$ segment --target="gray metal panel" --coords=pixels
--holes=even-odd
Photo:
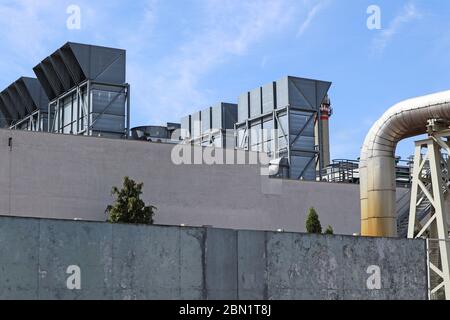
[[[83,72],[74,55],[74,54],[67,43],[66,45],[61,48],[57,51],[60,55],[64,64],[69,72],[74,84],[78,84],[85,80],[87,78],[86,77]]]
[[[276,91],[277,103],[279,108],[284,107],[289,105],[294,108],[318,110],[332,83],[323,81],[288,76],[281,79],[276,82]]]
[[[5,104],[1,98],[1,93],[0,95],[0,110],[1,116],[4,122],[9,125],[11,122],[11,116],[8,110],[8,109]],[[2,127],[4,125],[3,123]]]
[[[18,93],[23,105],[24,105],[27,111],[27,114],[31,114],[36,108],[34,102],[31,97],[23,81],[22,80],[18,80],[13,84]]]
[[[299,153],[295,156],[291,156],[290,167],[291,179],[298,179],[302,178],[308,181],[314,181],[316,178],[316,171],[315,158],[314,154],[306,153]]]
[[[21,117],[20,113],[18,109],[15,105],[10,94],[9,93],[7,88],[4,92],[3,90],[2,97],[4,102],[7,106],[8,109],[13,116],[13,119],[16,120],[20,119]]]
[[[258,116],[261,115],[262,111],[262,91],[261,87],[251,91],[250,94],[250,117],[253,118]]]
[[[201,131],[202,127],[201,120],[201,112],[197,112],[191,115],[191,125],[192,133],[191,131],[192,137],[193,139],[200,137],[202,132]]]
[[[262,144],[263,140],[262,133],[262,124],[260,120],[258,120],[251,123],[250,124],[250,145],[251,151],[255,151],[259,152],[262,151]]]
[[[54,54],[49,57],[50,61],[63,86],[65,92],[66,91],[67,91],[74,86],[74,84],[70,75],[70,73],[62,60],[61,55],[57,52],[54,53]]]
[[[125,128],[125,117],[121,116],[106,114],[102,114],[92,113],[92,119],[93,123],[92,126],[92,130],[102,132],[115,132],[124,134]]]
[[[125,76],[126,70],[126,54],[125,50],[75,43],[67,43],[71,49],[81,68],[88,79],[102,82],[118,84],[123,84],[126,80]]]
[[[49,100],[43,88],[38,80],[34,78],[22,77],[21,80],[25,86],[27,90],[27,95],[28,93],[33,101],[34,107],[43,111],[47,112]]]
[[[204,134],[208,132],[212,129],[212,108],[210,107],[201,111],[202,129],[202,133]]]
[[[286,140],[289,136],[288,127],[289,129],[289,119],[287,114],[283,114],[278,116],[278,147],[280,150],[288,147],[288,144]]]
[[[101,113],[114,115],[125,116],[125,106],[126,94],[122,92],[99,90],[94,89],[92,92],[92,108],[94,113]]]
[[[289,124],[289,130],[291,135],[297,135],[301,131],[302,131],[301,135],[303,136],[314,137],[315,134],[314,129],[314,120],[315,114],[306,112],[295,111],[291,111],[289,114],[290,123]]]
[[[33,68],[33,70],[45,92],[49,100],[54,100],[57,96],[52,87],[49,81],[49,80],[43,70],[41,64],[39,64],[39,65]]]
[[[289,77],[289,105],[292,107],[298,107],[303,109],[307,109],[318,110],[318,106],[316,102],[316,81],[312,80],[299,78]]]
[[[221,103],[212,107],[212,128],[215,130],[220,129],[224,129],[223,122],[224,124],[223,113],[223,104]]]
[[[289,97],[289,83],[288,76],[276,81],[276,92],[277,102],[278,108],[283,108],[290,105]]]
[[[181,120],[181,128],[182,132],[181,133],[181,137],[182,139],[186,139],[190,137],[191,135],[191,115],[184,117]]]
[[[42,61],[41,66],[42,69],[48,80],[48,81],[52,88],[56,96],[58,96],[64,93],[64,88],[62,83],[55,71],[51,63],[49,58],[48,57]]]
[[[7,94],[8,94],[13,104],[15,109],[18,111],[19,115],[20,118],[24,118],[27,114],[27,110],[25,106],[20,98],[19,94],[16,89],[14,85],[10,85],[7,90]]]
[[[320,106],[323,102],[332,84],[331,82],[321,81],[317,81],[316,84],[316,95],[317,101],[316,99],[320,109]]]
[[[3,91],[0,95],[0,99],[1,99],[10,117],[9,122],[15,121],[19,119],[19,115],[12,102],[9,96],[6,91]]]
[[[272,111],[277,108],[276,107],[276,83],[274,82],[263,86],[262,91],[263,114],[265,114]]]
[[[250,117],[250,110],[249,112],[250,104],[250,93],[248,92],[239,96],[238,105],[238,122],[242,122],[246,120]]]
[[[270,152],[274,151],[274,147],[273,141],[275,136],[274,123],[273,117],[268,117],[270,118],[265,118],[263,121],[263,151],[266,152]]]
[[[2,112],[1,110],[0,113],[0,128],[4,128],[8,126],[7,120],[6,119],[3,113]],[[3,102],[0,102],[0,106],[2,103]]]
[[[222,125],[224,129],[234,129],[234,125],[237,123],[238,119],[238,104],[222,103]]]

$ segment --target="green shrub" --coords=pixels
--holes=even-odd
[[[325,232],[326,235],[334,235],[334,231],[332,227],[330,226],[328,226]]]
[[[122,190],[114,186],[112,189],[111,195],[116,198],[114,204],[107,207],[106,212],[108,216],[108,221],[112,223],[121,223],[142,224],[149,225],[153,224],[153,218],[157,208],[151,205],[150,206],[146,206],[143,200],[139,199],[142,193],[143,183],[137,183],[128,177],[125,177],[123,183]]]
[[[306,229],[308,233],[316,234],[320,234],[322,233],[322,229],[318,214],[317,213],[314,208],[310,208],[308,216],[306,222]]]

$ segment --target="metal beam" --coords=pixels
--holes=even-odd
[[[74,85],[71,80],[70,75],[66,67],[63,62],[61,57],[57,54],[54,54],[49,57],[49,60],[64,89],[65,92],[72,88]]]
[[[42,69],[48,80],[48,81],[52,87],[52,88],[56,95],[57,96],[61,95],[64,91],[63,85],[52,65],[49,58],[47,58],[41,63]]]
[[[17,91],[14,87],[13,85],[9,86],[7,90],[7,95],[8,93],[15,108],[19,114],[20,119],[21,118],[24,118],[27,114],[27,110],[20,97]]]
[[[57,96],[57,94],[52,87],[43,69],[42,68],[42,64],[40,64],[33,69],[42,87],[46,93],[49,100],[54,100]]]
[[[1,112],[4,119],[8,125],[11,123],[11,115],[5,105],[2,99],[0,99],[0,112]]]
[[[27,110],[27,114],[30,114],[35,111],[36,107],[37,108],[33,101],[33,100],[30,95],[23,82],[24,81],[19,80],[14,83],[15,88],[19,94],[20,98],[25,106]]]
[[[66,66],[70,73],[73,79],[75,84],[78,84],[86,79],[86,77],[83,72],[72,51],[69,46],[65,46],[59,50],[62,60]]]
[[[18,111],[15,107],[13,102],[10,97],[6,89],[1,95],[1,97],[3,100],[3,101],[7,107],[10,112],[10,113],[12,116],[12,121],[17,121],[20,117]]]

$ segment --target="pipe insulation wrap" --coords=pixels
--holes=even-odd
[[[398,143],[403,139],[426,133],[427,129],[427,123],[429,119],[439,119],[450,120],[450,90],[406,100],[399,103],[390,108],[373,126],[366,137],[362,148],[360,162],[361,219],[361,235],[368,236],[395,237],[397,233],[396,202],[395,151]]]

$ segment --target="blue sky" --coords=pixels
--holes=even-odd
[[[4,88],[20,76],[33,76],[32,67],[68,40],[127,49],[128,82],[132,85],[132,125],[161,124],[170,121],[179,121],[180,117],[220,101],[236,102],[239,94],[286,75],[292,75],[332,81],[333,85],[330,94],[335,112],[331,122],[331,146],[332,158],[357,158],[363,140],[371,125],[390,106],[409,97],[450,89],[450,1],[434,0],[261,0],[248,1],[228,0],[137,0],[133,1],[41,0],[0,0],[0,87]],[[369,30],[365,24],[369,16],[366,12],[369,5],[378,5],[381,10],[382,30]],[[66,26],[68,6],[74,4],[81,8],[81,30],[69,30]],[[413,152],[413,141],[409,140],[399,144],[398,153],[404,158]]]

